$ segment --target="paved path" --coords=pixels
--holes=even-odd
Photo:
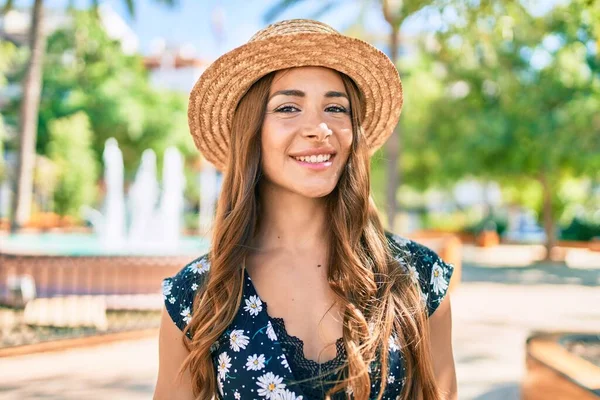
[[[463,274],[463,283],[453,295],[454,347],[461,400],[515,400],[519,398],[519,384],[524,373],[524,343],[529,333],[538,330],[571,330],[600,331],[600,290],[597,286],[600,281],[600,270],[542,266],[526,267],[480,268],[466,265]],[[85,349],[56,353],[0,359],[0,399],[121,399],[126,400],[151,399],[157,371],[157,349],[156,338],[152,338]]]
[[[0,359],[0,399],[23,400],[35,399],[122,400],[134,400],[151,399],[156,378],[158,360],[157,338],[148,338],[137,341],[127,341],[82,349]]]

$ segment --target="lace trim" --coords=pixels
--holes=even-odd
[[[320,400],[324,398],[327,391],[335,385],[337,378],[337,369],[345,365],[345,348],[341,337],[336,342],[336,357],[323,363],[321,363],[305,358],[303,348],[304,344],[302,340],[295,336],[287,333],[284,320],[280,318],[269,317],[280,344],[288,360],[294,378],[299,381],[297,384],[300,388],[306,400]]]
[[[304,356],[304,342],[296,336],[289,334],[286,329],[284,318],[269,317],[275,330],[277,336],[280,343],[292,345],[293,350],[292,354],[295,359],[300,361],[301,368],[317,372],[327,371],[337,367],[345,362],[345,349],[343,341],[343,338],[338,338],[335,343],[336,349],[336,353],[335,357],[322,363],[319,363]]]
[[[334,371],[346,363],[346,353],[342,336],[335,341],[336,353],[335,357],[325,362],[321,363],[308,359],[304,356],[304,342],[296,336],[288,333],[283,318],[273,317],[268,313],[268,304],[259,296],[249,275],[245,269],[243,270],[255,295],[261,300],[263,308],[268,320],[270,320],[278,340],[285,354],[295,379],[306,381],[298,383],[305,396],[306,400],[317,399],[322,399],[327,390],[334,386],[338,375]]]

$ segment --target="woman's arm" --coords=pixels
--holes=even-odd
[[[452,322],[450,296],[448,293],[433,314],[429,317],[430,337],[431,348],[434,366],[434,370],[437,382],[441,390],[445,395],[444,400],[457,400],[458,396],[457,391],[457,383],[454,359],[452,345]]]
[[[174,323],[165,308],[163,307],[160,326],[159,337],[159,365],[158,376],[153,399],[156,400],[194,400],[189,371],[186,370],[181,379],[178,376],[178,370],[189,353],[182,342],[183,333]]]

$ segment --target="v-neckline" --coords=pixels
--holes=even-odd
[[[336,362],[339,358],[343,356],[339,351],[340,345],[343,345],[343,337],[338,338],[335,343],[336,351],[336,355],[332,358],[321,363],[306,357],[304,353],[304,341],[298,337],[289,333],[286,327],[284,318],[271,316],[268,312],[268,303],[261,298],[244,264],[243,268],[244,279],[248,281],[248,286],[253,294],[261,303],[264,309],[263,310],[267,319],[271,324],[276,323],[280,323],[281,328],[287,336],[297,341],[301,344],[300,348],[302,361],[320,369],[327,368],[327,366]]]

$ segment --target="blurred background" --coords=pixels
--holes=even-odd
[[[404,85],[405,105],[396,132],[372,160],[372,191],[388,229],[428,245],[457,267],[452,281],[453,337],[460,399],[600,399],[600,53],[600,2],[595,0],[228,0],[78,0],[0,0],[0,357],[0,399],[151,399],[158,367],[157,331],[163,299],[162,281],[208,249],[208,236],[222,177],[197,153],[187,127],[187,96],[198,77],[215,58],[240,45],[269,23],[288,18],[316,18],[348,35],[368,41],[389,55],[397,66]]]

